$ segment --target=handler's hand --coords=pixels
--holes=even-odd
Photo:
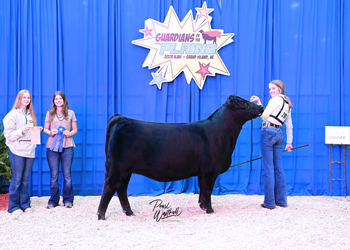
[[[250,99],[250,102],[257,102],[258,105],[262,105],[261,104],[260,98],[256,96],[252,96]]]
[[[290,143],[288,143],[285,148],[286,151],[291,152],[293,148],[292,144]]]
[[[68,137],[69,133],[68,129],[67,131],[66,129],[63,133],[64,135]]]
[[[57,134],[58,132],[58,130],[56,129],[52,129],[51,132],[52,137],[53,136]]]
[[[22,129],[22,133],[23,135],[28,133],[28,132],[30,129],[30,127],[26,127]]]

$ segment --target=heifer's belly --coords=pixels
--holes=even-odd
[[[198,175],[199,169],[198,159],[194,157],[186,157],[186,155],[173,157],[169,155],[156,159],[152,159],[140,162],[133,167],[133,172],[161,182],[174,181],[179,180],[186,179],[190,177]]]
[[[165,172],[158,172],[142,170],[135,170],[134,173],[139,174],[154,180],[161,182],[165,182],[181,180],[186,179],[193,176],[198,176],[195,174],[187,174],[189,175],[181,174],[169,174]]]
[[[210,143],[203,127],[197,124],[186,124],[178,125],[156,124],[139,122],[129,125],[125,125],[118,130],[111,138],[109,151],[115,165],[119,168],[121,173],[128,173],[133,172],[150,178],[155,180],[164,182],[184,179],[201,174],[205,165],[209,163],[210,159]]]

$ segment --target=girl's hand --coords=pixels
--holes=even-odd
[[[56,129],[52,129],[51,132],[51,136],[53,136],[57,134],[58,132],[58,130]]]
[[[256,96],[252,96],[250,99],[250,102],[257,102],[257,105],[261,105],[261,103],[260,98]]]
[[[26,127],[22,129],[22,133],[23,135],[28,133],[28,132],[30,128],[31,127]]]
[[[285,148],[286,151],[291,152],[293,148],[292,144],[290,143],[288,143]]]
[[[68,137],[69,133],[68,129],[67,131],[66,129],[63,133],[64,135]]]

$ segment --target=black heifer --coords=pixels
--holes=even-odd
[[[247,101],[237,96],[230,96],[224,104],[207,119],[195,122],[172,124],[155,123],[135,120],[118,115],[114,115],[109,122],[106,137],[106,144],[105,183],[98,210],[98,219],[105,219],[105,214],[109,203],[116,191],[123,210],[128,216],[133,214],[127,196],[127,189],[132,173],[136,173],[161,182],[176,181],[194,176],[198,176],[200,191],[199,199],[200,207],[208,213],[213,213],[211,202],[211,195],[214,184],[219,174],[226,172],[230,166],[232,154],[239,134],[244,123],[260,115],[264,111],[263,107]]]

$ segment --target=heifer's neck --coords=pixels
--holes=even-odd
[[[241,130],[243,125],[249,120],[251,119],[249,114],[247,114],[243,116],[238,112],[230,109],[223,105],[208,118],[213,121],[215,125],[220,127],[225,134],[230,135],[228,134],[235,136],[235,138],[237,138]]]
[[[230,166],[232,161],[232,154],[234,150],[236,145],[237,139],[244,123],[251,119],[250,111],[234,111],[224,105],[221,107],[208,118],[211,124],[216,128],[214,136],[216,137],[215,144],[216,142],[216,147],[220,149],[220,159],[222,159],[222,163],[220,173],[226,172]]]

